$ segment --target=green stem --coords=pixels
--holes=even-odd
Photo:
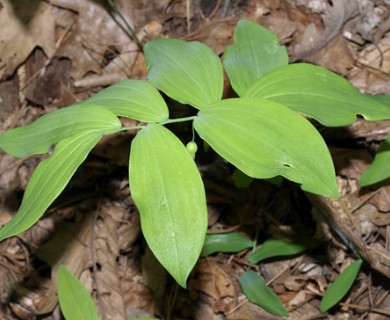
[[[176,123],[189,121],[193,121],[197,116],[190,116],[192,117],[188,117],[173,119],[169,119],[165,121],[158,123],[159,125],[163,125],[172,123]],[[137,126],[123,127],[119,130],[122,131],[133,130],[140,129],[144,128],[146,125],[141,125]]]
[[[190,117],[181,118],[173,119],[169,119],[163,122],[162,122],[158,124],[163,125],[172,123],[176,123],[190,121],[196,120],[194,119],[198,116],[192,116]]]
[[[125,131],[132,130],[141,129],[145,127],[145,125],[142,125],[138,126],[133,126],[127,127],[123,127],[118,131]]]

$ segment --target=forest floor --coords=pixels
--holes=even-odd
[[[289,319],[390,319],[390,189],[388,181],[361,190],[357,183],[381,143],[390,132],[390,121],[368,122],[359,118],[350,127],[326,128],[316,124],[331,150],[342,198],[335,200],[305,194],[296,184],[285,181],[279,186],[263,181],[255,181],[247,188],[237,188],[230,178],[234,168],[214,154],[204,155],[197,161],[205,183],[209,213],[209,232],[236,230],[258,241],[259,246],[268,238],[290,239],[299,233],[325,240],[323,246],[300,255],[251,265],[245,260],[250,251],[216,254],[200,259],[189,279],[187,290],[180,288],[158,263],[148,249],[141,233],[138,213],[130,195],[127,166],[132,135],[124,134],[100,142],[77,172],[70,184],[38,223],[24,233],[0,243],[0,319],[62,319],[56,292],[56,275],[59,265],[63,264],[82,281],[93,296],[102,319],[125,319],[139,317],[170,319],[280,319],[247,301],[238,283],[239,276],[249,267],[260,274],[279,297],[289,311]],[[151,39],[166,37],[205,42],[219,55],[233,42],[232,36],[238,19],[250,19],[272,30],[287,48],[291,62],[304,61],[325,67],[343,76],[364,93],[390,94],[390,2],[386,0],[160,0],[117,0],[117,7],[143,43]],[[126,78],[143,79],[147,73],[143,54],[121,24],[119,17],[110,13],[109,2],[89,0],[0,0],[0,132],[29,123],[46,113],[87,98],[109,85]],[[0,151],[0,225],[6,224],[17,211],[30,176],[43,156],[16,159]],[[324,315],[319,312],[321,297],[340,272],[357,259],[351,248],[370,260],[364,264],[347,298]],[[170,111],[181,115],[190,112],[189,107],[169,102]],[[189,134],[177,126],[177,134],[184,136]],[[228,84],[225,95],[232,95]]]

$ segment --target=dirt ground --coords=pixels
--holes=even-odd
[[[188,282],[188,290],[181,289],[161,267],[148,249],[140,231],[139,217],[130,195],[127,173],[129,147],[132,136],[127,133],[104,139],[93,151],[66,189],[37,224],[23,234],[0,242],[0,319],[62,319],[56,293],[56,275],[59,264],[63,264],[82,281],[94,297],[102,319],[125,319],[139,317],[155,317],[163,319],[279,319],[246,300],[238,283],[239,276],[249,267],[260,273],[289,310],[289,319],[390,319],[390,189],[388,181],[363,189],[359,188],[357,182],[383,140],[390,132],[390,121],[368,122],[358,119],[352,126],[340,128],[326,128],[316,124],[331,150],[342,195],[341,199],[333,200],[306,194],[296,185],[286,181],[279,187],[264,181],[254,181],[248,189],[236,188],[231,179],[232,167],[215,155],[202,155],[197,161],[206,186],[210,231],[237,230],[253,238],[257,235],[259,244],[269,237],[290,238],[296,234],[314,235],[326,242],[320,248],[292,258],[278,259],[250,266],[245,258],[249,251],[232,254],[216,254],[199,260]],[[125,78],[144,79],[147,72],[143,55],[118,16],[106,0],[0,0],[0,132],[29,123],[43,114],[87,98],[107,86]],[[270,28],[288,49],[291,62],[304,61],[323,66],[345,77],[364,93],[390,95],[390,1],[386,0],[150,0],[116,0],[116,5],[142,43],[154,38],[171,37],[204,42],[220,55],[231,42],[237,20],[249,19]],[[0,152],[0,225],[6,224],[17,211],[30,175],[43,156],[16,159]],[[367,259],[347,297],[324,315],[319,310],[321,297],[340,272],[356,259],[353,250]],[[171,112],[180,116],[189,112],[189,108],[169,102]],[[172,128],[182,138],[189,134],[177,126]],[[227,84],[225,96],[233,94]]]

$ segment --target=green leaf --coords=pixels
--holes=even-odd
[[[280,45],[278,39],[274,33],[258,24],[248,20],[242,20],[237,23],[237,27],[234,36],[235,44],[227,47],[223,56],[223,64],[231,82],[233,89],[239,96],[243,96],[248,88],[257,80],[268,72],[280,67],[288,64],[288,54],[286,48]]]
[[[198,109],[203,108],[209,104],[220,100],[222,96],[223,86],[223,71],[221,61],[211,48],[199,42],[187,42],[176,39],[156,39],[148,42],[144,47],[145,56],[149,72],[147,79],[157,88],[175,100],[183,104],[189,104]]]
[[[346,268],[336,279],[326,291],[321,301],[320,308],[321,313],[324,313],[336,304],[347,294],[354,282],[357,276],[363,261],[359,259]]]
[[[388,136],[385,141],[383,141],[372,163],[366,170],[363,174],[359,182],[359,184],[361,187],[370,185],[378,182],[390,177],[390,136]]]
[[[244,95],[247,97],[253,97],[267,99],[284,105],[296,111],[301,112],[315,119],[325,126],[344,126],[353,123],[356,119],[357,114],[361,115],[367,120],[377,120],[390,119],[390,109],[378,102],[362,94],[345,79],[330,71],[322,67],[303,63],[281,67],[267,74],[253,84]]]
[[[230,233],[208,234],[207,233],[202,252],[204,256],[207,256],[217,252],[238,252],[253,246],[253,241],[248,238],[240,233],[236,232],[228,232]]]
[[[102,136],[102,132],[94,130],[95,131],[85,131],[65,139],[59,142],[51,156],[40,163],[34,171],[26,188],[21,205],[17,213],[0,231],[0,241],[4,239],[18,234],[30,228],[44,213],[50,205],[58,196],[68,183],[70,179],[80,165],[85,159],[90,151],[96,144]]]
[[[58,297],[61,310],[66,320],[98,320],[98,312],[91,296],[84,286],[72,273],[68,271],[64,265],[60,265],[58,272]]]
[[[103,134],[109,134],[114,133],[120,130],[122,126],[119,120],[110,110],[98,105],[79,103],[81,104],[74,105],[46,114],[27,126],[12,129],[0,136],[0,148],[15,157],[25,157],[34,154],[43,154],[48,152],[52,145],[63,139],[88,130],[99,130]]]
[[[331,197],[339,197],[332,160],[326,145],[317,130],[304,118],[295,112],[283,106],[268,100],[245,98],[237,98],[235,99],[227,99],[211,105],[198,113],[198,117],[194,121],[194,127],[201,137],[219,154],[249,176],[255,178],[265,179],[281,175],[292,181],[302,184],[302,190]]]
[[[131,146],[129,173],[130,177],[130,185],[132,197],[140,212],[142,230],[148,244],[155,256],[182,287],[186,287],[186,279],[194,266],[201,252],[207,229],[207,209],[203,183],[195,163],[185,147],[176,136],[167,129],[157,124],[150,124],[138,133]]]
[[[388,107],[390,107],[390,95],[369,95],[367,94],[366,96]]]
[[[274,257],[283,256],[289,256],[298,254],[315,247],[321,244],[322,242],[316,239],[308,238],[303,238],[294,242],[289,242],[277,239],[269,239],[264,242],[260,249],[254,252],[248,256],[248,262],[255,264],[263,260]]]
[[[235,169],[232,175],[233,176],[231,176],[235,186],[238,188],[245,188],[249,187],[252,183],[253,182],[253,178],[250,177],[244,173],[240,170],[239,169]]]
[[[239,282],[243,292],[249,301],[261,307],[271,314],[281,316],[288,316],[288,313],[284,306],[277,295],[265,284],[262,278],[255,273],[251,271],[246,272],[240,277]]]
[[[92,103],[103,106],[109,109],[118,116],[128,117],[143,122],[159,122],[167,120],[169,116],[169,112],[166,103],[156,88],[146,81],[142,80],[123,80],[104,89],[84,102],[88,103]]]

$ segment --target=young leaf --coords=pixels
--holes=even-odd
[[[326,145],[317,130],[304,118],[295,112],[283,106],[268,100],[248,98],[237,98],[235,99],[228,99],[215,103],[200,111],[194,122],[194,127],[201,137],[218,153],[250,177],[263,179],[281,175],[292,181],[302,184],[302,189],[309,192],[334,197],[339,197],[332,160]]]
[[[98,105],[80,103],[80,104],[70,106],[47,114],[41,117],[32,123],[23,127],[13,128],[0,136],[0,148],[15,157],[25,157],[34,154],[41,154],[46,153],[50,150],[51,146],[61,140],[79,133],[90,130],[99,130],[103,134],[109,134],[114,133],[120,130],[122,126],[119,120],[110,110]]]
[[[98,312],[91,296],[84,286],[72,273],[68,271],[64,265],[60,265],[58,272],[58,297],[61,310],[66,320],[98,320]]]
[[[235,45],[228,46],[225,51],[223,57],[223,65],[229,77],[232,86],[234,90],[239,96],[243,96],[248,88],[257,80],[267,73],[277,68],[288,64],[288,54],[286,48],[280,45],[278,39],[274,33],[258,24],[248,20],[242,20],[237,23],[236,30],[234,34]]]
[[[265,75],[250,87],[245,94],[246,97],[253,97],[271,100],[286,106],[296,111],[301,112],[315,119],[325,126],[344,126],[353,123],[356,119],[356,115],[360,114],[367,120],[379,120],[390,119],[390,109],[382,104],[362,94],[345,79],[330,71],[322,67],[303,63],[299,63],[281,67]]]
[[[289,256],[298,254],[317,246],[323,242],[315,239],[307,239],[309,238],[299,241],[293,242],[287,242],[282,240],[276,239],[269,239],[264,242],[260,249],[254,252],[248,256],[248,262],[255,264],[259,262],[268,258],[276,257],[281,256]]]
[[[221,100],[223,88],[223,74],[222,65],[218,57],[211,48],[199,42],[188,42],[177,39],[156,39],[148,42],[144,47],[144,52],[149,72],[147,78],[153,85],[173,99],[185,104],[189,104],[198,109],[200,109],[211,103]]]
[[[198,170],[195,163],[186,149],[177,137],[164,127],[156,124],[150,124],[138,133],[131,146],[129,173],[130,177],[130,184],[132,197],[140,212],[142,230],[148,244],[155,256],[182,287],[186,287],[186,280],[201,252],[207,229],[207,211],[204,187]]]
[[[93,131],[89,130],[74,135],[59,142],[51,156],[40,163],[34,171],[26,188],[21,205],[17,213],[0,231],[0,241],[4,239],[18,234],[30,228],[44,213],[49,206],[58,196],[66,186],[76,170],[85,159],[90,151],[96,144],[102,136],[101,131]]]
[[[350,289],[354,282],[357,276],[363,261],[359,259],[346,268],[336,279],[326,291],[321,301],[320,308],[321,313],[324,313],[340,301],[347,293]]]
[[[169,112],[166,103],[158,91],[149,82],[142,80],[123,80],[104,89],[84,102],[88,103],[92,103],[103,106],[111,110],[115,115],[127,117],[144,122],[158,122],[167,120],[169,116]]]
[[[253,241],[248,238],[240,233],[236,232],[228,232],[230,233],[211,234],[207,234],[203,247],[202,254],[206,256],[218,252],[238,252],[253,246]]]
[[[265,284],[262,278],[255,273],[251,271],[246,272],[240,277],[239,282],[243,292],[249,301],[261,307],[271,314],[281,316],[288,316],[288,313],[284,306],[277,295]]]
[[[366,170],[363,174],[359,182],[359,184],[361,187],[373,184],[383,180],[390,177],[390,136],[388,136],[385,141],[383,141],[372,163]]]

